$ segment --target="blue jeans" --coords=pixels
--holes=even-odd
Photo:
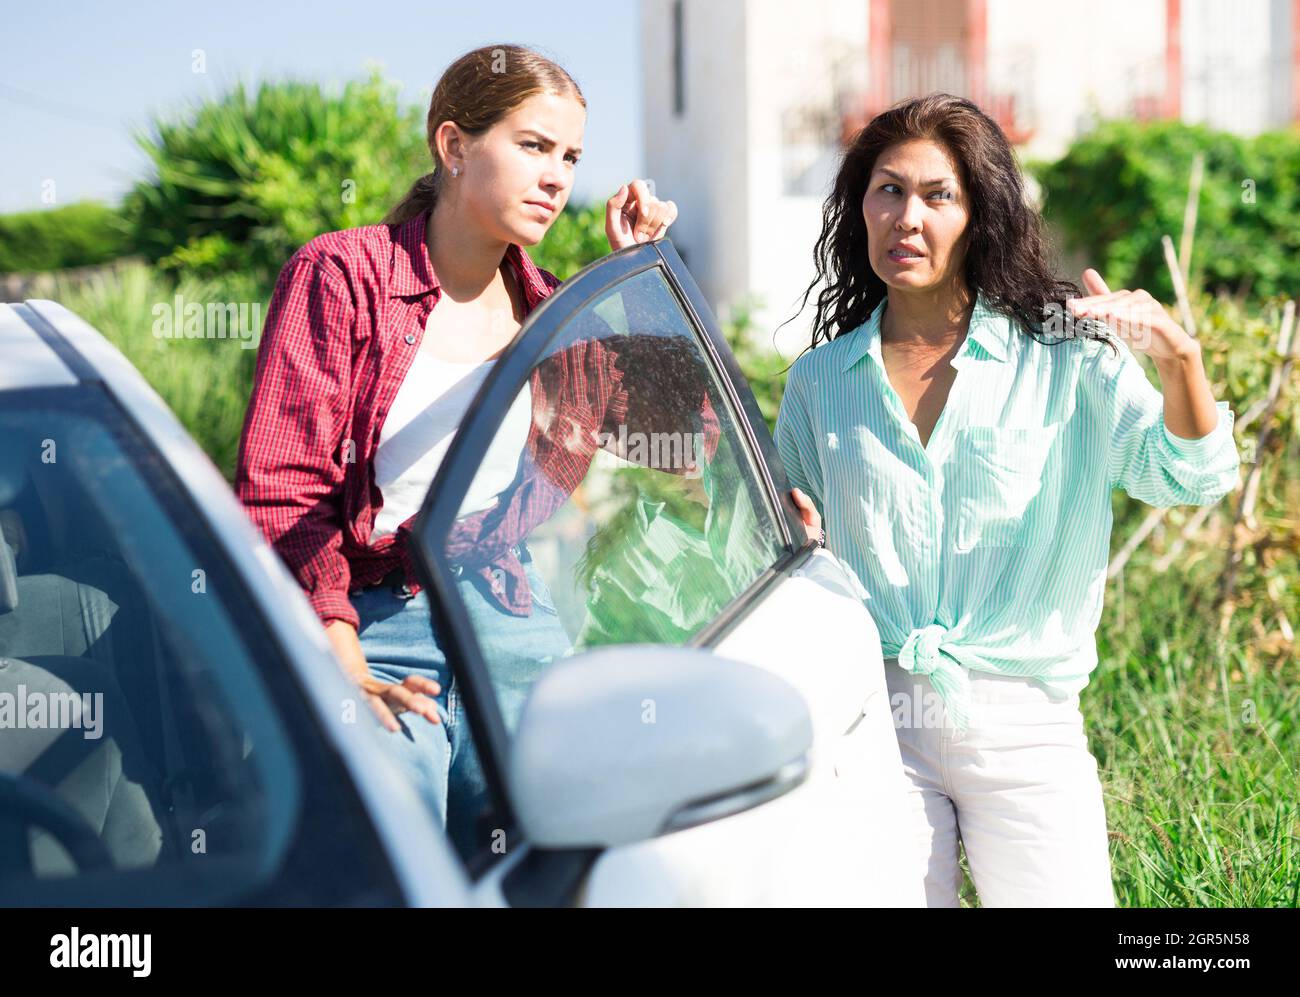
[[[395,715],[401,727],[395,733],[380,729],[397,762],[442,824],[464,859],[492,844],[493,828],[478,828],[479,816],[489,807],[488,791],[456,679],[433,628],[426,590],[410,598],[383,585],[350,594],[350,600],[360,616],[359,637],[372,677],[395,684],[414,674],[438,681],[442,689],[435,699],[441,723],[435,724],[409,711]],[[527,693],[551,661],[569,651],[572,643],[561,625],[546,584],[531,561],[524,564],[534,603],[530,617],[515,617],[505,612],[467,576],[458,581],[458,590],[468,612],[492,680],[493,688],[508,728],[513,730]]]

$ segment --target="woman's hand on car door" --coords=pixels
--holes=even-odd
[[[794,488],[791,493],[794,501],[799,511],[807,533],[808,538],[814,541],[818,541],[821,535],[822,525],[822,519],[812,500],[798,488]]]

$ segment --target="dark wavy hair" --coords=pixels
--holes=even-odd
[[[863,325],[886,294],[887,286],[871,266],[862,204],[876,160],[887,147],[910,139],[931,139],[945,148],[956,162],[968,200],[964,277],[970,293],[984,292],[990,306],[1016,320],[1026,334],[1050,346],[1081,336],[1114,344],[1099,322],[1074,321],[1074,335],[1054,340],[1040,339],[1049,306],[1056,306],[1065,317],[1065,299],[1081,295],[1079,286],[1052,274],[1038,212],[1027,200],[1023,179],[1011,147],[1000,127],[973,102],[947,93],[934,93],[897,103],[868,122],[845,150],[833,188],[823,205],[823,228],[813,250],[816,273],[791,321],[806,308],[809,296],[820,283],[810,349]]]

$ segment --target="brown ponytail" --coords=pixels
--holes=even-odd
[[[471,51],[460,57],[445,70],[433,91],[426,123],[426,140],[433,162],[433,170],[418,179],[383,220],[383,224],[396,225],[411,219],[436,203],[447,170],[438,157],[435,134],[440,123],[450,120],[469,135],[480,135],[530,96],[543,93],[574,97],[586,108],[586,102],[576,82],[562,67],[531,49],[515,45],[490,45]]]

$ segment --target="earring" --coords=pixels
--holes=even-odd
[[[454,165],[451,172],[453,177],[457,177],[459,174],[459,168]]]

